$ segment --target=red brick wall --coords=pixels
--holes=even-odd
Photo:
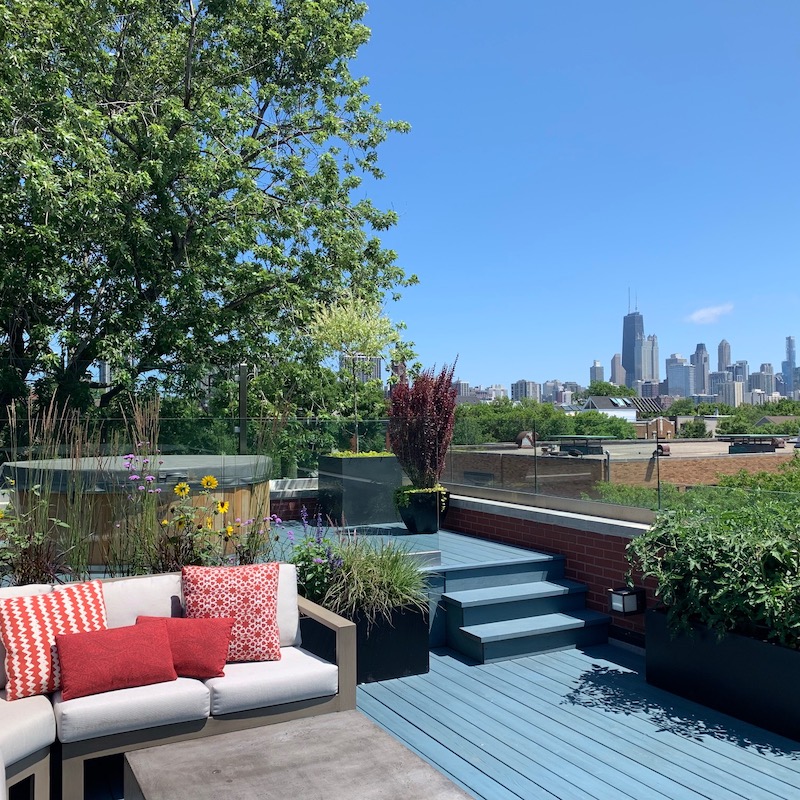
[[[623,585],[628,564],[625,558],[625,548],[629,540],[623,536],[607,535],[583,531],[567,527],[464,509],[451,506],[446,519],[447,530],[466,533],[506,544],[530,548],[539,551],[565,555],[565,577],[588,585],[586,607],[603,612],[608,612],[608,589]],[[629,616],[613,615],[612,624],[621,633],[644,634],[644,615],[639,614]],[[648,607],[654,606],[653,586],[645,584],[648,591]]]

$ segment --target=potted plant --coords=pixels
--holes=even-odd
[[[305,597],[354,622],[357,628],[357,681],[363,683],[425,673],[429,670],[428,599],[426,577],[409,551],[393,543],[382,543],[372,537],[352,536],[345,532],[325,530],[319,514],[313,532],[308,525],[306,511],[302,509],[304,533],[299,539],[287,533],[292,548],[287,557],[298,569],[298,589]],[[309,619],[301,619],[302,647],[326,659],[334,655],[334,639],[326,629]]]
[[[794,501],[757,489],[720,491],[718,500],[709,499],[705,509],[683,508],[661,513],[650,530],[632,540],[627,549],[632,567],[656,582],[655,591],[662,608],[648,612],[646,623],[646,677],[650,683],[784,735],[800,739],[800,700],[795,689],[800,667],[800,528]]]
[[[400,487],[395,494],[397,509],[411,533],[435,533],[447,510],[448,494],[439,482],[453,433],[457,390],[453,384],[454,365],[445,367],[437,374],[431,369],[421,371],[411,385],[404,379],[391,388],[389,414],[389,439],[391,447],[411,485]]]

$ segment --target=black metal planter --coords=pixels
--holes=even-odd
[[[698,625],[694,636],[682,635],[672,637],[667,625],[666,613],[649,611],[646,618],[646,678],[648,683],[782,735],[800,740],[800,695],[796,690],[800,666],[800,651],[729,633],[722,640]]]
[[[429,671],[429,630],[427,613],[411,609],[394,609],[389,620],[379,618],[368,631],[367,621],[361,616],[354,620],[357,628],[357,682],[361,684],[426,673]],[[334,638],[331,631],[309,619],[303,617],[300,622],[303,648],[327,660],[335,661]]]
[[[404,496],[408,501],[408,505],[398,507],[401,518],[408,530],[414,534],[429,534],[437,532],[449,508],[449,492],[422,492],[409,492]]]

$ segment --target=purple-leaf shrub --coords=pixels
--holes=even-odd
[[[445,456],[451,441],[453,432],[457,391],[453,384],[454,365],[445,365],[437,376],[432,369],[424,370],[417,376],[412,385],[405,381],[396,384],[391,391],[389,415],[389,438],[391,447],[405,473],[416,488],[432,488],[437,484],[445,466]]]

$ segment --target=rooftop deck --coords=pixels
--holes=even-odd
[[[800,744],[731,718],[649,686],[644,679],[644,658],[609,644],[584,651],[570,650],[484,665],[471,665],[448,650],[432,652],[430,674],[361,686],[358,690],[358,708],[477,798],[489,800],[549,798],[568,800],[623,798],[656,800],[694,798],[714,800],[792,798],[800,797]]]

